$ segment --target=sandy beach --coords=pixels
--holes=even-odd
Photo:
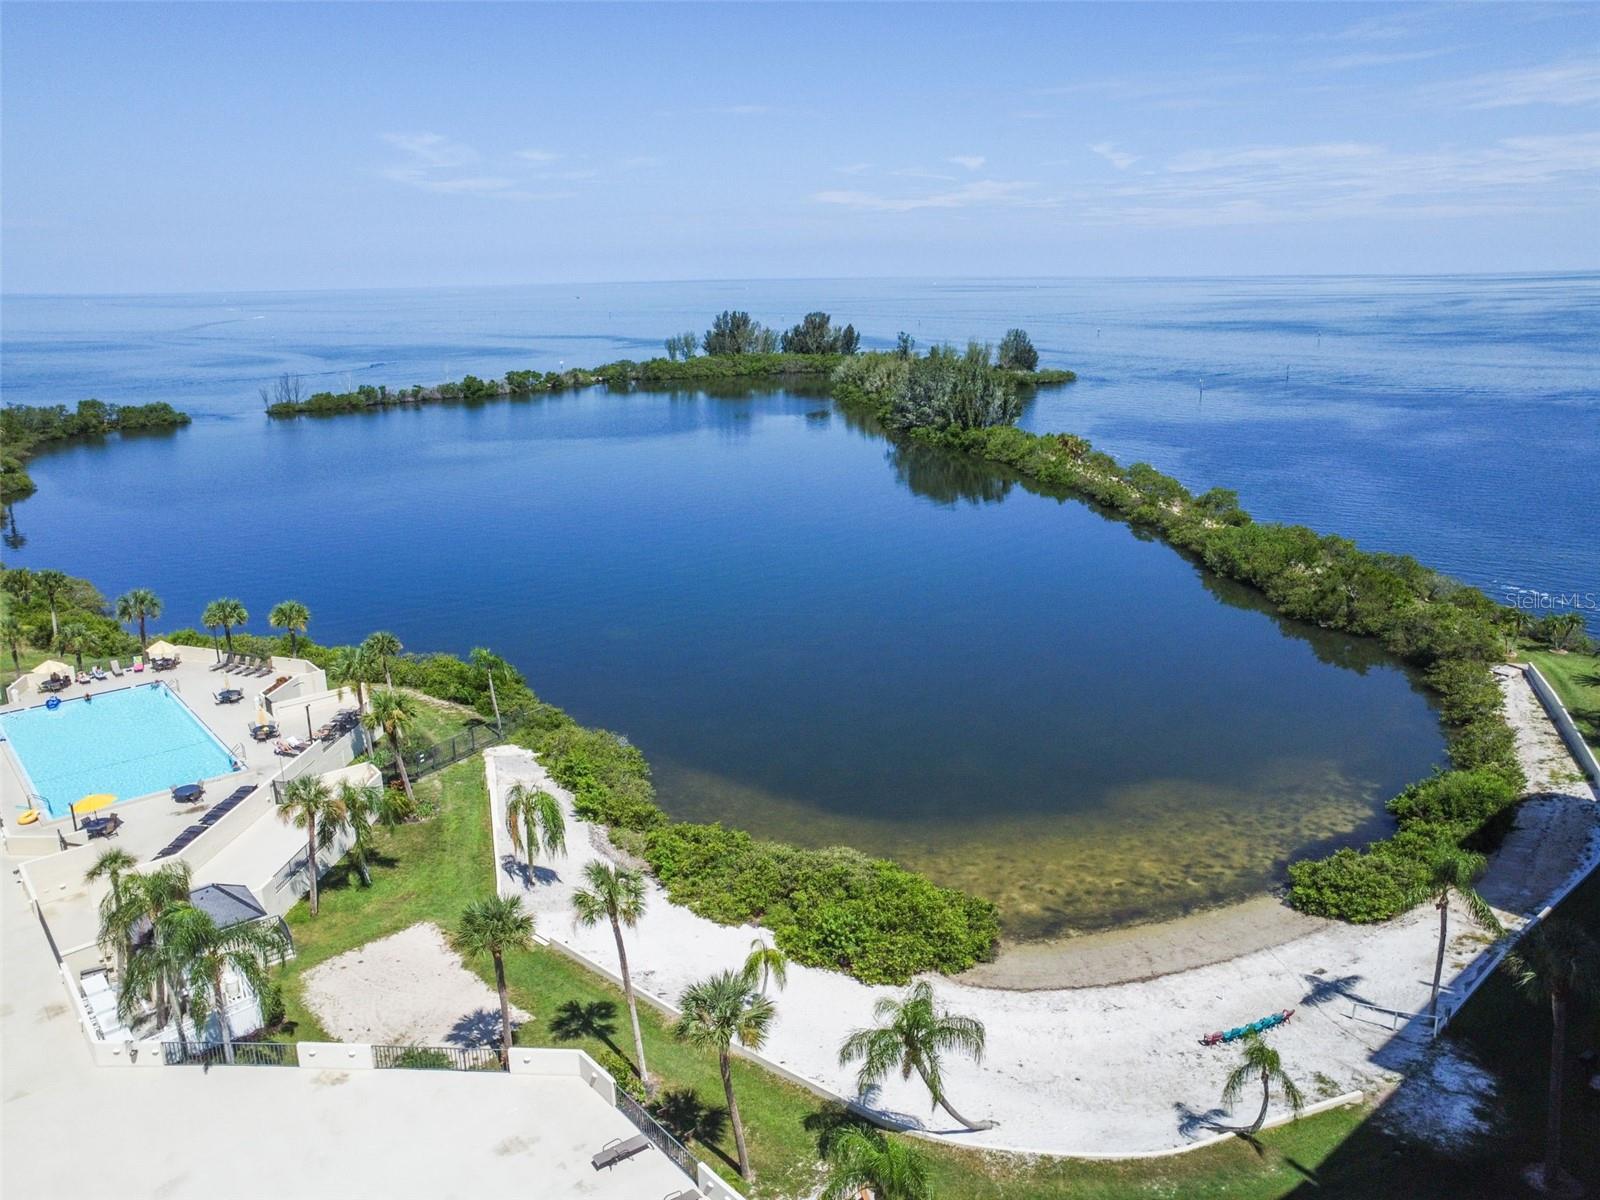
[[[1083,941],[1081,954],[1066,944],[1031,953],[1017,950],[962,979],[932,979],[941,1003],[986,1022],[989,1049],[983,1064],[951,1063],[946,1078],[951,1098],[967,1115],[999,1122],[980,1134],[951,1130],[915,1086],[896,1080],[860,1100],[890,1119],[973,1146],[1070,1155],[1132,1155],[1173,1150],[1206,1136],[1219,1117],[1218,1094],[1236,1051],[1199,1045],[1200,1035],[1287,1008],[1297,1012],[1273,1037],[1289,1069],[1312,1099],[1386,1087],[1423,1054],[1428,1041],[1414,1015],[1426,1006],[1437,932],[1432,909],[1419,909],[1383,925],[1362,927],[1304,918],[1269,897],[1230,909]],[[1519,673],[1501,677],[1537,799],[1523,806],[1516,828],[1491,864],[1482,888],[1513,925],[1596,859],[1600,844],[1595,795],[1572,782],[1573,765],[1546,736],[1550,725]],[[504,794],[517,782],[536,784],[571,802],[527,751],[500,746],[485,752],[502,892],[524,895],[544,935],[614,972],[610,929],[578,929],[571,917],[571,893],[586,861],[605,854],[605,840],[573,816],[566,857],[542,860],[532,885],[513,857],[503,827]],[[872,1003],[895,989],[869,987],[834,972],[793,966],[763,1058],[821,1088],[855,1100],[852,1074],[837,1064],[837,1045],[849,1031],[870,1023]],[[648,995],[667,1004],[693,979],[741,963],[756,929],[721,927],[673,904],[652,884],[647,914],[628,939],[635,979]],[[1486,942],[1461,912],[1456,912],[1446,967],[1447,988],[1480,958]]]

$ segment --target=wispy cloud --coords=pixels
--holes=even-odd
[[[836,166],[832,168],[835,173],[850,175],[861,175],[871,170],[873,164],[866,162],[858,162],[850,164]]]
[[[514,152],[514,157],[530,163],[542,164],[554,162],[561,159],[563,155],[559,153],[537,149],[522,149]]]
[[[985,156],[973,155],[956,155],[948,157],[947,161],[965,168],[970,171],[976,171],[982,168],[987,160]]]
[[[622,158],[616,165],[623,170],[637,170],[658,167],[665,165],[666,159],[658,155],[636,155]]]
[[[912,196],[892,196],[863,191],[829,190],[815,193],[813,201],[870,211],[902,213],[926,209],[958,209],[975,207],[1016,206],[1042,207],[1055,203],[1032,194],[1037,185],[1030,182],[1018,181],[977,180],[949,190]]]
[[[1419,94],[1426,100],[1441,106],[1480,110],[1536,105],[1571,107],[1600,104],[1600,59],[1589,57],[1531,67],[1490,72],[1424,87]]]
[[[1091,152],[1108,161],[1119,170],[1125,170],[1139,160],[1141,156],[1117,149],[1115,143],[1107,141],[1093,144],[1089,146]]]
[[[383,170],[384,177],[397,183],[433,194],[494,197],[525,200],[564,198],[572,193],[563,191],[532,192],[523,187],[518,179],[481,170],[482,156],[475,148],[438,133],[426,132],[381,134],[381,140],[401,153],[401,161]],[[578,172],[546,173],[535,176],[542,179],[582,177]],[[515,152],[512,157],[523,161],[544,162],[548,158],[530,158],[535,152]]]
[[[441,134],[430,132],[386,133],[381,136],[383,141],[403,152],[415,166],[438,169],[464,166],[477,162],[479,157],[476,151]]]
[[[1455,47],[1436,47],[1409,51],[1361,51],[1313,61],[1304,65],[1311,69],[1325,71],[1344,71],[1397,65],[1434,59],[1454,52]]]

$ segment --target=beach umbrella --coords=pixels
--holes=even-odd
[[[92,812],[109,807],[116,802],[117,798],[115,794],[107,793],[99,793],[85,796],[71,806],[71,812],[74,828],[77,829],[77,819]]]
[[[32,669],[28,674],[39,676],[44,679],[48,679],[53,674],[71,676],[73,670],[66,664],[57,660],[45,660]]]
[[[176,657],[180,652],[180,647],[164,640],[160,640],[149,645],[146,653],[149,658],[159,658]]]

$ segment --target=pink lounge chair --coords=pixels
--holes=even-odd
[[[143,657],[137,657],[133,660],[132,669],[136,673],[142,673],[145,669],[145,663]]]

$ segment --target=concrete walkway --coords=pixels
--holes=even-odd
[[[1298,1014],[1272,1038],[1309,1099],[1376,1089],[1394,1081],[1425,1045],[1422,1022],[1404,1019],[1426,1008],[1437,941],[1436,914],[1426,907],[1376,927],[1323,922],[1302,936],[1221,962],[1138,982],[1026,992],[977,987],[940,977],[931,978],[940,1002],[985,1021],[989,1049],[983,1064],[949,1063],[945,1085],[953,1103],[972,1119],[994,1118],[999,1127],[978,1134],[961,1131],[929,1107],[921,1087],[895,1079],[864,1101],[884,1113],[973,1146],[1091,1157],[1168,1152],[1210,1135],[1222,1082],[1235,1060],[1236,1049],[1200,1047],[1198,1037],[1290,1007]],[[526,750],[501,746],[485,751],[500,892],[524,895],[541,933],[615,973],[615,950],[609,926],[580,930],[572,919],[571,896],[585,863],[602,855],[603,836],[572,814],[571,799]],[[1513,925],[1600,857],[1600,816],[1589,788],[1535,777],[1533,786],[1560,793],[1528,807],[1483,882],[1484,893],[1515,908],[1505,914]],[[896,990],[869,987],[835,972],[792,966],[763,1057],[832,1094],[855,1097],[852,1072],[839,1066],[836,1047],[851,1030],[870,1024],[873,1001]],[[758,929],[717,925],[669,902],[662,887],[650,884],[647,913],[627,940],[636,985],[667,1005],[692,981],[741,964]],[[536,859],[533,875],[512,855],[503,819],[506,792],[518,782],[544,788],[563,800],[569,812],[567,856]],[[1476,963],[1486,945],[1463,911],[1454,911],[1444,976],[1447,991]]]

